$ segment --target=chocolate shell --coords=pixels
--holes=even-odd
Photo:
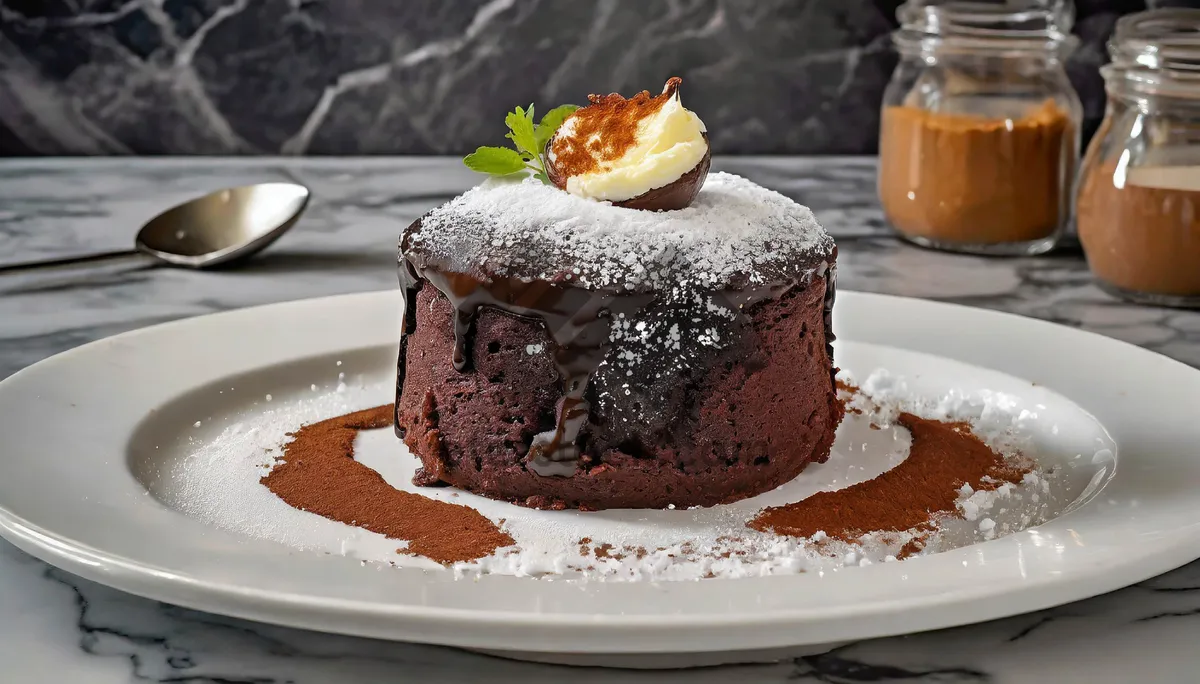
[[[711,166],[711,149],[708,145],[708,135],[704,134],[706,149],[704,156],[695,167],[679,178],[664,186],[652,189],[633,198],[612,203],[616,206],[647,211],[671,211],[685,208],[691,204],[704,184]],[[560,175],[552,161],[547,159],[546,170],[549,180],[557,187],[566,191],[567,177]],[[549,148],[554,144],[553,136],[546,147]]]
[[[552,184],[565,192],[566,190],[567,176],[559,174],[558,169],[551,158],[548,152],[553,146],[559,133],[555,132],[548,141],[546,147],[547,153],[544,158],[546,175]]]

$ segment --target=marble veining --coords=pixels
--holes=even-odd
[[[589,92],[654,90],[670,75],[684,76],[686,101],[708,123],[715,151],[722,153],[862,153],[875,151],[881,95],[897,59],[889,44],[899,0],[593,0],[407,0],[403,2],[301,0],[0,0],[0,154],[406,154],[461,153],[501,139],[503,114],[515,105],[534,101],[541,109],[583,100]],[[1167,0],[1077,0],[1080,44],[1067,69],[1086,106],[1085,134],[1098,123],[1105,101],[1098,68],[1105,60],[1104,42],[1119,14],[1178,3]]]
[[[53,569],[0,541],[0,682],[67,682],[87,684],[146,682],[301,684],[332,682],[600,682],[686,684],[729,682],[1089,682],[1193,682],[1200,659],[1200,562],[1121,591],[1063,607],[976,626],[853,644],[829,652],[768,665],[665,672],[575,670],[507,661],[451,649],[317,634],[210,615],[133,597]],[[192,315],[295,298],[395,287],[394,240],[400,226],[478,180],[454,159],[261,159],[68,160],[0,161],[0,261],[67,255],[128,245],[138,224],[171,202],[224,185],[262,179],[296,178],[314,189],[314,202],[297,229],[244,268],[206,273],[161,269],[92,271],[57,280],[0,280],[0,378],[52,354],[117,332]],[[874,159],[719,158],[715,167],[748,176],[810,205],[840,243],[839,282],[844,288],[909,295],[1009,311],[1101,332],[1200,366],[1200,313],[1136,307],[1110,300],[1092,285],[1080,255],[1070,252],[1039,259],[987,259],[945,255],[911,248],[888,236],[874,194]]]

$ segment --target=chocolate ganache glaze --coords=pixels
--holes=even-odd
[[[417,265],[406,258],[401,271],[401,284],[406,290],[406,336],[415,330],[415,316],[410,317],[407,311],[415,311],[417,291],[426,281],[448,298],[455,310],[455,344],[453,365],[461,373],[472,368],[469,352],[476,316],[482,307],[491,307],[519,317],[540,321],[552,337],[556,346],[551,352],[563,384],[563,395],[558,404],[555,429],[535,435],[527,457],[527,467],[540,475],[571,475],[575,472],[579,454],[575,441],[587,419],[590,405],[585,395],[590,378],[603,359],[608,347],[613,315],[634,314],[654,299],[653,295],[594,291],[572,286],[539,281],[527,282],[517,278],[494,277],[486,280],[472,275],[439,271]],[[403,390],[402,373],[397,390],[397,401]],[[402,342],[401,365],[406,345]]]
[[[528,444],[524,467],[540,476],[573,476],[582,464],[599,465],[599,457],[580,454],[590,425],[603,426],[608,441],[634,445],[648,433],[670,436],[672,415],[649,415],[674,395],[677,373],[702,372],[749,329],[751,309],[819,284],[824,287],[823,336],[825,358],[832,359],[831,314],[835,295],[836,249],[805,208],[736,176],[713,173],[693,208],[659,214],[620,208],[577,198],[534,182],[491,181],[412,223],[400,241],[400,282],[406,294],[404,335],[399,355],[396,431],[405,436],[398,409],[405,385],[409,337],[417,330],[418,293],[430,286],[453,307],[453,368],[467,374],[475,367],[471,352],[477,317],[489,309],[541,325],[549,336],[549,352],[562,385],[552,427],[535,433]],[[685,398],[667,414],[688,411]],[[639,429],[623,430],[622,422],[639,422]],[[426,473],[425,484],[440,480],[436,473]]]

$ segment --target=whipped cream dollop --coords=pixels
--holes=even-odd
[[[671,78],[661,94],[652,98],[646,91],[627,100],[616,94],[590,97],[592,104],[578,110],[565,120],[548,146],[547,157],[552,179],[569,194],[601,201],[620,202],[638,197],[650,191],[670,185],[698,167],[709,152],[705,126],[698,116],[681,105],[678,87],[681,79]]]

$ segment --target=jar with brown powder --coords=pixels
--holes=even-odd
[[[1120,20],[1109,48],[1114,62],[1102,69],[1108,94],[1107,113],[1081,164],[1076,203],[1078,233],[1090,267],[1099,285],[1110,293],[1139,303],[1200,308],[1200,10],[1164,9],[1130,15]]]
[[[881,117],[879,185],[880,200],[887,220],[901,236],[921,246],[977,254],[1013,255],[1042,253],[1054,247],[1069,224],[1073,175],[1079,147],[1080,102],[1065,73],[1062,60],[1076,44],[1069,32],[1074,8],[1068,0],[1002,0],[986,1],[908,0],[896,12],[902,25],[893,38],[901,58],[885,93]]]

